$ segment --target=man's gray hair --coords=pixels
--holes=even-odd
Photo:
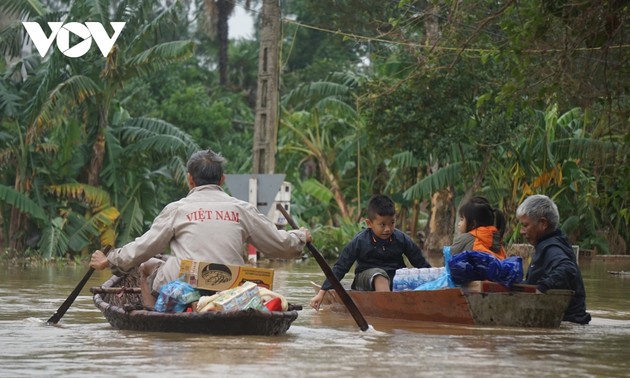
[[[226,159],[219,154],[209,149],[193,153],[187,163],[187,169],[191,176],[196,186],[199,186],[211,184],[219,185],[223,172],[224,166]]]
[[[557,229],[559,222],[559,212],[555,203],[548,197],[544,195],[531,195],[526,198],[517,209],[516,214],[517,217],[525,216],[529,217],[532,221],[537,222],[543,217],[547,219],[549,226],[552,231]]]

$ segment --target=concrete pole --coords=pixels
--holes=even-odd
[[[279,0],[263,0],[259,58],[258,78],[253,153],[253,174],[272,174],[275,169],[275,157],[277,140],[279,97],[279,54],[280,32],[280,9]]]

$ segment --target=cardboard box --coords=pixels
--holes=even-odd
[[[222,291],[239,286],[245,282],[252,282],[259,286],[272,290],[273,284],[274,271],[271,269],[258,268],[249,266],[227,265],[183,259],[181,262],[179,276],[184,275],[184,281],[197,288],[216,291]]]

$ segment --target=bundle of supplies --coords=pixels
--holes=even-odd
[[[252,309],[266,311],[286,311],[288,308],[288,303],[284,297],[265,288],[259,287],[253,282],[246,281],[240,286],[219,292],[210,296],[204,296],[199,299],[196,310],[199,312],[211,311],[216,312],[220,311],[225,312],[239,311],[248,309]]]
[[[393,291],[404,291],[413,290],[427,282],[437,280],[444,271],[444,267],[433,268],[404,268],[396,270],[396,273],[393,279]]]
[[[154,309],[156,312],[183,312],[190,303],[197,301],[200,297],[199,291],[194,288],[189,284],[179,280],[175,280],[163,285],[160,290]]]
[[[435,290],[456,287],[451,279],[449,270],[448,263],[451,258],[450,250],[450,246],[444,246],[443,252],[445,267],[419,268],[404,268],[396,270],[393,280],[393,291],[422,290]]]
[[[480,281],[487,280],[499,283],[507,287],[511,287],[514,283],[518,283],[522,281],[523,277],[522,258],[519,256],[511,256],[502,260],[488,253],[473,251],[465,251],[452,257],[448,265],[451,273],[451,278],[455,283],[460,285],[465,284],[471,281]]]

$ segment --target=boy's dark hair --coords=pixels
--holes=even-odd
[[[384,216],[393,216],[396,214],[395,205],[393,201],[389,196],[385,195],[375,195],[370,198],[368,203],[367,212],[368,218],[373,221],[377,215]]]
[[[501,210],[493,208],[485,197],[477,196],[472,198],[461,206],[458,213],[466,220],[466,233],[478,227],[494,225],[497,229],[501,237],[502,237],[505,230],[505,216]]]
[[[187,169],[191,176],[196,186],[212,184],[218,185],[223,175],[223,167],[226,161],[224,157],[208,149],[196,152],[191,156],[187,163]]]

